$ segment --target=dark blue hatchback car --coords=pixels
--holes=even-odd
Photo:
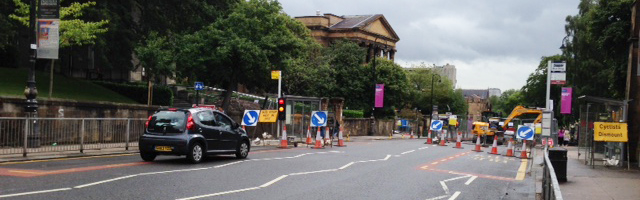
[[[139,148],[142,159],[146,161],[153,161],[157,155],[185,155],[190,162],[194,163],[198,163],[204,159],[207,155],[220,154],[234,154],[239,158],[246,158],[250,150],[250,141],[245,130],[241,128],[239,124],[235,122],[225,114],[215,110],[206,108],[198,108],[180,109],[170,108],[159,110],[150,117],[146,123],[146,130],[139,140]]]

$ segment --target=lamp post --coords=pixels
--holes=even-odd
[[[371,125],[368,136],[369,135],[374,135],[375,133],[375,129],[374,131],[375,125],[375,118],[374,114],[375,110],[375,94],[377,81],[376,72],[376,59],[378,52],[377,53],[378,48],[377,41],[378,37],[376,37],[373,44],[372,45],[373,50],[372,61],[372,83],[373,89],[372,91],[374,92],[372,104],[372,109],[370,119],[371,117]]]
[[[29,60],[30,64],[26,86],[24,92],[26,99],[25,107],[24,108],[28,118],[33,117],[37,117],[37,109],[38,107],[36,98],[38,93],[37,91],[35,77],[35,68],[37,56],[37,40],[36,36],[37,32],[36,25],[36,11],[37,13],[36,4],[37,0],[30,0],[30,22],[29,29],[31,33],[29,35],[30,47],[31,55]],[[39,147],[39,133],[36,120],[30,121],[29,119],[30,125],[28,126],[30,130],[27,138],[28,144],[25,140],[25,145],[32,147]],[[22,154],[26,157],[26,152]]]
[[[433,111],[434,104],[433,106],[434,90],[434,84],[435,76],[439,77],[438,78],[438,82],[442,81],[441,80],[441,79],[440,75],[439,75],[434,72],[432,75],[431,93],[430,108],[429,107],[430,113],[428,114],[432,117],[429,117],[429,120],[433,120]],[[430,131],[430,125],[428,127]],[[429,124],[431,123],[429,121]]]

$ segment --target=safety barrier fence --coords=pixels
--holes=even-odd
[[[83,152],[86,150],[96,150],[116,148],[123,148],[127,150],[132,146],[137,146],[139,136],[144,133],[146,119],[132,118],[0,118],[0,155],[15,154],[22,154],[25,156],[30,153],[73,151]]]
[[[548,156],[548,151],[546,148],[544,151],[544,163],[543,172],[542,189],[543,199],[548,200],[563,200],[562,196],[557,178],[555,173],[554,168]]]

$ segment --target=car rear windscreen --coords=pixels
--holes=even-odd
[[[180,133],[184,132],[187,118],[185,112],[179,111],[160,111],[152,116],[151,122],[149,120],[149,125],[147,130],[150,132],[159,133]]]

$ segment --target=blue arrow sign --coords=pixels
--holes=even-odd
[[[242,125],[249,126],[256,126],[259,120],[259,116],[260,110],[245,110],[242,122]]]
[[[204,86],[203,82],[195,82],[194,89],[197,90],[204,90]]]
[[[437,121],[433,121],[431,125],[431,130],[438,131],[442,130],[443,124],[443,122],[439,120],[435,120]]]
[[[532,140],[534,135],[534,132],[532,128],[527,126],[520,126],[517,131],[517,135],[516,133],[518,139]]]
[[[322,127],[326,126],[327,120],[327,111],[312,111],[311,120],[311,126],[314,127]]]

